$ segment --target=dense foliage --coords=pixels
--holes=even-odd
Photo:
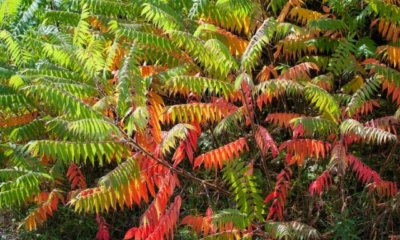
[[[227,0],[0,0],[0,208],[12,209],[20,224],[20,234],[28,238],[91,239],[172,239],[241,239],[396,239],[400,234],[399,152],[397,132],[400,118],[400,2],[395,0],[269,0],[263,1]]]

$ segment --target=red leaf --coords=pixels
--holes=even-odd
[[[277,177],[277,181],[273,192],[272,192],[265,198],[264,203],[267,203],[273,200],[267,217],[267,220],[277,220],[275,219],[283,220],[283,211],[287,196],[290,185],[290,183],[292,172],[290,168],[286,167],[279,173]]]
[[[329,170],[325,170],[320,176],[318,176],[316,180],[312,182],[309,188],[309,191],[311,195],[314,195],[316,193],[320,195],[323,191],[326,188],[332,184],[332,178],[330,174]]]
[[[263,152],[263,154],[267,154],[268,150],[272,149],[271,150],[272,154],[273,157],[277,157],[276,156],[279,152],[275,142],[267,130],[263,127],[259,125],[256,125],[255,139],[257,144]]]

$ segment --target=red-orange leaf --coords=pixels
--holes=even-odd
[[[276,70],[274,65],[270,64],[269,66],[264,66],[260,72],[257,76],[257,80],[260,82],[266,81],[270,79],[271,77],[274,78],[278,78],[278,74],[277,70]]]
[[[275,125],[282,127],[290,127],[290,126],[289,122],[293,119],[301,116],[300,114],[292,113],[270,113],[265,120],[266,121],[271,122]]]
[[[48,216],[52,216],[54,211],[57,211],[57,207],[60,200],[62,200],[62,195],[61,197],[60,193],[55,190],[48,194],[40,194],[38,199],[38,203],[41,204],[27,216],[22,223],[28,231],[36,230],[38,226],[42,225],[47,219]]]
[[[128,230],[125,235],[124,239],[146,239],[150,240],[169,239],[173,239],[174,230],[177,224],[179,218],[181,203],[181,197],[177,196],[174,201],[170,206],[163,216],[162,215],[159,222],[156,226],[148,225],[143,225],[139,227],[135,227]]]
[[[210,232],[211,233],[215,233],[216,229],[216,227],[212,222],[212,215],[213,213],[211,208],[208,208],[206,212],[206,216],[202,217],[203,216],[185,216],[182,220],[180,224],[185,225],[189,225],[195,230],[198,235],[199,235],[202,231],[204,236],[208,236]]]
[[[318,140],[310,139],[292,139],[294,140],[289,140],[284,142],[280,144],[279,150],[281,150],[286,149],[287,153],[293,156],[298,156],[302,159],[305,159],[307,157],[313,158],[314,157],[318,159],[321,158],[325,158],[329,151],[331,147],[330,143]]]
[[[292,80],[310,80],[310,70],[312,70],[319,71],[319,67],[314,63],[310,62],[303,62],[288,69],[288,70],[281,74],[279,78],[283,79]]]
[[[246,139],[242,137],[235,141],[227,144],[221,147],[208,152],[201,155],[195,158],[194,163],[194,168],[198,167],[204,163],[205,167],[209,169],[216,168],[222,168],[226,161],[230,161],[234,159],[239,157],[240,153],[244,152],[249,150]]]
[[[176,184],[177,186],[176,176],[172,175],[172,173],[168,173],[164,178],[162,184],[159,189],[153,201],[144,213],[141,218],[141,225],[150,225],[154,226],[158,225],[161,215],[164,214],[167,204],[174,191]]]

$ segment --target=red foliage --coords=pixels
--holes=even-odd
[[[96,219],[98,226],[98,231],[96,235],[96,240],[110,240],[110,235],[108,230],[108,226],[106,222],[103,217],[102,217],[98,214],[96,215]]]
[[[273,158],[274,157],[279,153],[278,149],[274,140],[269,133],[265,128],[259,125],[256,125],[255,139],[257,144],[263,152],[263,154],[267,154],[268,150],[272,149],[271,150]]]
[[[388,197],[394,196],[397,192],[397,184],[394,182],[382,180],[379,174],[368,166],[363,163],[356,157],[350,154],[348,154],[347,158],[349,162],[352,167],[352,171],[356,173],[358,180],[364,184],[368,184],[370,191],[376,191],[379,196],[390,196]]]
[[[294,161],[301,165],[306,157],[310,157],[310,158],[314,157],[318,159],[321,158],[325,158],[329,151],[331,147],[330,143],[318,140],[310,139],[295,139],[289,140],[284,142],[280,144],[279,150],[285,149],[290,156],[294,156],[290,159],[294,160],[289,163],[294,163]]]
[[[266,81],[270,79],[272,75],[273,78],[278,78],[278,74],[277,70],[276,70],[274,65],[271,64],[268,66],[265,65],[257,76],[257,80],[260,82]]]
[[[357,115],[365,115],[371,113],[372,113],[373,109],[375,108],[379,108],[380,106],[379,102],[377,100],[374,99],[370,100],[364,101],[362,105],[358,108],[356,110],[353,115],[353,117],[357,117]]]
[[[203,231],[203,236],[207,236],[208,235],[216,232],[216,227],[212,222],[212,217],[213,213],[211,208],[208,208],[204,217],[200,216],[185,216],[182,220],[180,224],[189,225],[195,230],[197,234],[199,234]]]
[[[267,220],[283,220],[283,211],[290,185],[290,183],[292,172],[290,168],[286,167],[280,172],[276,178],[277,180],[275,187],[274,186],[274,191],[272,192],[265,198],[264,203],[267,203],[273,200],[267,217]]]
[[[162,113],[164,109],[164,103],[162,97],[157,94],[153,92],[148,93],[151,97],[148,102],[149,102],[148,110],[149,114],[149,124],[151,135],[155,142],[155,143],[160,144],[162,140],[162,136],[160,120],[160,116]]]
[[[141,224],[144,225],[150,224],[151,225],[155,225],[159,224],[159,221],[162,214],[164,214],[167,204],[171,197],[177,184],[177,177],[171,173],[170,173],[165,176],[159,189],[153,201],[144,213],[141,218]]]
[[[254,119],[254,114],[252,98],[252,90],[247,81],[242,81],[241,88],[243,94],[242,95],[242,106],[245,106],[244,110],[245,116],[246,116],[251,119]]]
[[[169,239],[173,239],[174,230],[177,224],[179,218],[181,203],[181,197],[177,196],[174,201],[170,206],[168,210],[160,218],[159,224],[153,225],[148,224],[146,225],[142,225],[139,227],[135,227],[128,230],[125,235],[124,239],[146,239],[150,240]]]
[[[312,182],[309,188],[309,191],[311,195],[314,195],[316,193],[320,195],[321,195],[324,189],[328,187],[332,184],[332,178],[330,174],[329,170],[325,170],[320,176],[318,176],[316,180]]]
[[[275,125],[282,127],[290,127],[290,126],[289,122],[293,119],[301,116],[300,114],[292,113],[270,113],[265,120],[266,121],[272,122]]]
[[[390,96],[391,94],[392,98],[392,101],[397,103],[398,107],[400,104],[400,87],[394,82],[396,81],[392,81],[385,80],[382,84],[382,88],[383,90],[387,90],[387,95]]]
[[[319,71],[319,67],[314,63],[310,62],[304,62],[289,68],[288,70],[281,74],[282,75],[278,78],[284,79],[291,80],[310,80],[310,70],[314,70]]]
[[[205,167],[209,169],[213,168],[222,168],[225,161],[230,161],[238,157],[239,157],[240,153],[244,152],[245,150],[249,150],[246,139],[242,137],[235,141],[213,150],[203,154],[195,158],[194,163],[194,168],[198,167],[204,163]]]
[[[379,174],[368,166],[363,163],[356,157],[351,154],[347,154],[347,158],[351,167],[351,170],[356,173],[358,180],[364,184],[370,183],[373,182],[380,182],[381,180]]]
[[[398,191],[397,184],[396,182],[388,181],[381,180],[380,182],[375,182],[370,185],[369,186],[370,191],[375,191],[377,192],[379,196],[383,196],[392,197],[396,195]]]
[[[69,167],[67,172],[67,176],[71,184],[71,189],[75,189],[77,188],[81,189],[85,189],[87,186],[85,177],[79,167],[74,163],[72,163]]]
[[[49,193],[47,192],[41,192],[35,199],[35,201],[39,206],[31,212],[30,213],[24,220],[24,224],[27,230],[33,230],[37,229],[37,226],[42,224],[47,220],[48,216],[53,216],[53,212],[57,211],[59,201],[64,201],[63,196],[59,193],[55,191],[53,191]]]

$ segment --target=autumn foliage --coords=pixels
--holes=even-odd
[[[0,213],[11,211],[18,224],[21,237],[50,239],[94,239],[340,239],[396,239],[400,233],[399,153],[398,136],[400,121],[400,2],[392,0],[327,0],[323,1],[289,0],[254,1],[250,0],[71,0],[55,1],[33,0],[1,0],[0,6]]]

